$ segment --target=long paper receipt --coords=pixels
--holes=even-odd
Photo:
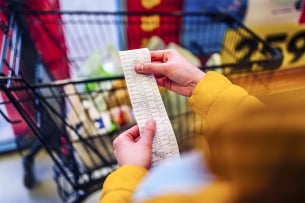
[[[152,166],[156,166],[162,161],[170,158],[179,157],[179,150],[176,138],[165,108],[156,82],[154,75],[149,75],[137,74],[134,69],[136,64],[143,63],[147,63],[151,62],[150,54],[148,49],[144,48],[125,51],[120,51],[119,53],[128,90],[134,114],[140,130],[140,137],[143,128],[148,120],[152,119],[156,121],[156,133],[153,141],[152,152]]]

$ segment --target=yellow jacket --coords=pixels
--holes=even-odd
[[[254,97],[249,95],[245,90],[238,86],[234,85],[225,77],[213,71],[207,73],[195,88],[192,95],[189,100],[190,107],[202,117],[206,122],[208,126],[212,126],[228,118],[231,113],[250,105],[258,105],[260,102]],[[100,203],[125,203],[130,202],[133,194],[138,185],[148,172],[146,169],[137,166],[129,165],[121,167],[108,176],[103,186]],[[208,202],[210,203],[227,202],[231,199],[233,194],[227,182],[220,181],[216,181],[208,186],[203,188],[194,194],[186,195],[165,195],[146,201],[148,203],[164,202],[168,203],[173,202],[177,203],[194,202]]]

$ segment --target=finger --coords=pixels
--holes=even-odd
[[[149,120],[146,124],[143,130],[143,131],[140,142],[145,143],[149,145],[152,145],[153,139],[155,135],[156,129],[156,122],[153,120]]]
[[[154,74],[155,78],[160,78],[165,76],[161,74]]]
[[[135,70],[137,73],[146,74],[164,75],[168,74],[167,73],[167,64],[157,63],[141,63],[143,64],[138,64],[135,66]]]
[[[168,79],[169,78],[159,77],[161,78],[156,78],[157,85],[163,87],[176,93],[180,95],[186,96],[189,97],[191,93],[190,87],[183,87],[180,85]]]
[[[160,78],[156,78],[156,83],[157,81],[158,86],[165,87],[167,89],[171,90],[171,82],[172,84],[171,80],[167,79],[169,78],[162,77],[158,77]]]
[[[163,62],[164,60],[163,61],[165,54],[168,52],[165,50],[157,50],[155,51],[150,51],[151,59],[153,61],[159,61]]]
[[[134,140],[136,139],[140,136],[139,127],[136,125],[132,127],[125,131],[126,135],[127,136],[131,139]]]
[[[135,125],[119,135],[118,138],[121,139],[119,138],[124,139],[133,140],[133,141],[139,137],[140,135],[139,131],[139,127],[136,125]]]
[[[136,125],[125,131],[115,138],[112,144],[114,149],[119,148],[120,145],[126,141],[126,140],[130,142],[130,141],[134,142],[138,139],[140,135],[139,133],[139,129],[137,125]]]

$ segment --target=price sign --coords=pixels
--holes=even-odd
[[[291,68],[296,67],[305,66],[305,26],[301,26],[297,24],[291,23],[292,24],[273,25],[263,26],[251,28],[257,34],[268,42],[271,46],[276,48],[282,52],[284,59],[281,68]]]
[[[305,25],[300,26],[300,25],[293,23],[288,24],[284,24],[252,27],[251,30],[255,32],[259,36],[273,47],[279,50],[283,54],[283,59],[281,69],[291,68],[305,66]],[[224,41],[230,48],[239,60],[240,61],[232,61],[226,53],[222,53],[222,58],[224,63],[237,63],[244,60],[254,60],[259,59],[264,52],[264,48],[255,40],[250,37],[241,38],[233,39],[232,36],[233,32],[229,30],[226,34]]]

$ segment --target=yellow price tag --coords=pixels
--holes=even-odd
[[[304,66],[305,64],[305,26],[301,26],[292,22],[291,24],[285,24],[273,25],[253,27],[250,29],[266,41],[273,47],[279,49],[283,55],[283,62],[281,68],[290,68]]]

